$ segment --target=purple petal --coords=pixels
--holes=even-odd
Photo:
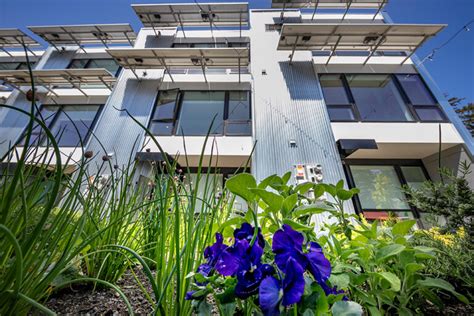
[[[289,258],[294,258],[304,268],[307,266],[306,259],[302,252],[302,248],[303,236],[299,233],[295,231],[288,225],[283,225],[284,230],[279,230],[274,234],[273,238],[272,249],[275,254],[275,262],[280,269],[284,272],[286,268],[286,264]]]
[[[264,279],[261,283],[259,289],[259,304],[261,308],[264,315],[279,315],[279,303],[281,295],[281,288],[279,283],[274,277],[270,276]]]
[[[316,243],[310,243],[310,252],[306,254],[308,261],[308,269],[314,277],[319,284],[323,283],[330,277],[331,273],[331,265],[328,259],[325,257],[321,247]]]
[[[216,264],[215,268],[221,275],[226,276],[231,276],[236,274],[240,270],[242,270],[242,266],[246,263],[245,258],[246,253],[249,247],[247,240],[243,240],[235,243],[235,245],[231,247],[226,248],[221,254]],[[251,263],[248,263],[249,268]]]
[[[290,258],[287,263],[286,272],[287,270],[285,277],[283,281],[283,296],[282,305],[287,306],[298,303],[301,299],[304,292],[305,282],[303,274],[304,270],[298,262],[292,258]]]
[[[253,237],[254,233],[254,227],[252,226],[248,223],[243,223],[240,228],[236,229],[234,232],[234,236],[236,241],[239,240],[246,240],[250,243]],[[258,244],[263,248],[265,243],[260,228],[258,228],[258,232],[257,239]]]

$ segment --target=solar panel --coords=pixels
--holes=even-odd
[[[316,5],[318,8],[337,9],[346,9],[349,7],[355,9],[379,9],[387,4],[388,0],[272,0],[272,8],[314,8]]]
[[[75,45],[82,46],[88,44],[101,44],[107,47],[110,44],[129,44],[133,46],[133,42],[137,38],[135,33],[129,24],[98,24],[96,25],[81,25],[59,26],[47,26],[29,27],[30,30],[55,47],[63,45]]]
[[[23,46],[23,44],[30,47],[33,46],[42,46],[38,42],[20,30],[18,29],[0,29],[0,47],[4,49],[9,48],[19,48]]]
[[[228,67],[247,66],[249,63],[249,52],[248,48],[242,47],[236,48],[167,48],[145,49],[110,49],[106,51],[122,66],[126,68],[144,69],[148,69],[170,67],[200,67],[204,66],[209,67]]]
[[[292,50],[291,61],[295,50],[326,50],[331,52],[328,63],[335,50],[358,51],[370,51],[369,56],[364,63],[365,65],[376,51],[407,51],[411,53],[401,62],[404,63],[425,41],[439,33],[446,25],[422,24],[338,24],[284,24],[281,31],[278,50]]]
[[[443,29],[445,25],[418,24],[414,25],[408,24],[297,24],[284,24],[282,28],[281,34],[278,46],[278,50],[332,50],[336,45],[339,50],[369,50],[377,46],[381,50],[411,51],[415,49],[427,38],[435,35]]]
[[[236,26],[248,24],[249,18],[248,3],[204,3],[200,4],[194,3],[186,4],[132,4],[132,7],[145,27],[187,26],[210,26],[211,24],[221,26]]]
[[[87,95],[82,89],[84,85],[103,85],[110,89],[116,80],[116,79],[110,72],[105,69],[100,68],[96,69],[75,69],[53,70],[32,70],[35,86],[42,86],[46,88],[51,92],[55,94],[51,89],[52,86],[69,86],[80,90],[83,94]],[[8,70],[4,71],[0,71],[0,80],[14,87],[27,86],[31,86],[31,79],[28,70]]]

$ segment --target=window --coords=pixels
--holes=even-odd
[[[73,59],[67,68],[74,69],[81,69],[100,68],[104,68],[109,71],[112,75],[117,76],[121,69],[114,59],[108,58],[101,59]]]
[[[43,105],[38,116],[42,118],[54,136],[56,141],[60,147],[74,147],[80,145],[80,138],[85,145],[87,141],[101,107],[100,105],[67,105],[63,106],[59,105]],[[31,144],[40,144],[40,146],[44,146],[48,145],[48,140],[45,136],[44,131],[36,124],[33,128]],[[25,142],[23,138],[22,144]]]
[[[354,121],[355,119],[354,111],[353,106],[350,101],[345,86],[343,82],[344,78],[340,75],[322,75],[320,78],[321,85],[325,100],[327,105],[328,111],[331,121]]]
[[[359,111],[362,121],[412,121],[413,118],[401,95],[393,81],[391,75],[347,75],[348,83],[356,105]]]
[[[378,122],[395,122],[418,121],[435,122],[446,121],[446,117],[419,75],[415,74],[403,74],[399,75],[381,74],[322,74],[320,78],[321,85],[331,121],[355,121]]]
[[[251,135],[251,118],[250,95],[248,91],[187,91],[171,90],[169,91],[161,91],[153,114],[150,121],[149,128],[154,135],[171,136],[169,135],[203,136],[207,135],[212,122],[212,127],[210,134],[216,135],[239,136]]]
[[[191,43],[189,42],[185,43],[181,43],[177,42],[172,44],[173,49],[174,48],[216,48],[237,47],[249,47],[250,42],[197,42]]]
[[[345,163],[346,174],[351,187],[358,187],[361,191],[353,199],[356,210],[360,213],[362,212],[373,219],[378,218],[383,218],[387,215],[386,212],[392,212],[403,218],[413,218],[414,215],[419,216],[419,212],[413,208],[407,201],[402,189],[403,184],[416,188],[420,188],[423,183],[427,178],[425,171],[420,161],[399,161],[371,160],[353,160],[347,159]]]
[[[28,69],[28,67],[27,62],[0,62],[0,70],[21,70]],[[30,62],[31,67],[34,68],[35,62]]]
[[[401,189],[401,185],[396,172],[393,166],[382,166],[369,165],[365,166],[349,166],[354,180],[354,185],[362,191],[358,194],[362,210],[403,210],[411,208],[405,200]]]
[[[151,119],[150,126],[150,131],[155,135],[173,135],[173,128],[176,115],[175,111],[178,94],[178,90],[172,90],[170,91],[164,91],[160,92],[160,96],[157,103],[154,113]]]
[[[441,121],[445,121],[446,118],[438,106],[434,98],[419,75],[415,74],[411,74],[407,75],[397,75],[397,78],[401,85],[408,98],[410,103],[414,108],[420,120],[425,121],[432,121],[436,122]]]

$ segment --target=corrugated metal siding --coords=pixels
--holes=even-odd
[[[29,118],[23,114],[13,110],[0,107],[0,157],[6,154],[6,153],[13,143],[18,139],[28,123]],[[58,52],[50,47],[49,47],[35,66],[35,69],[64,69],[69,63],[75,51],[68,51]],[[31,102],[27,100],[23,94],[15,90],[5,103],[7,104],[23,110],[30,111],[31,107]]]
[[[102,157],[106,154],[113,153],[113,163],[122,166],[127,164],[130,157],[134,158],[135,154],[143,145],[145,131],[129,117],[127,113],[117,109],[126,110],[136,119],[141,123],[146,125],[154,104],[157,93],[157,89],[159,81],[155,79],[150,80],[146,79],[139,81],[134,77],[130,70],[123,70],[112,93],[104,107],[97,123],[86,150],[92,150],[96,157],[90,166],[100,166],[102,163]]]
[[[251,14],[251,28],[252,71],[254,79],[253,94],[254,100],[253,104],[255,131],[254,136],[257,143],[253,160],[253,170],[257,179],[261,180],[272,174],[277,174],[281,175],[291,170],[294,164],[321,164],[323,168],[324,182],[335,183],[341,179],[345,179],[341,160],[338,154],[329,118],[318,81],[314,71],[310,52],[297,52],[291,66],[289,62],[289,52],[276,51],[279,36],[278,32],[265,32],[265,23],[273,23],[271,16],[278,16],[278,13],[267,13],[259,12]],[[289,148],[289,140],[295,140],[298,148]],[[317,220],[318,224],[325,219],[321,217]],[[266,71],[267,75],[262,75],[262,70]]]

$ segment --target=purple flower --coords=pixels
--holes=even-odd
[[[343,290],[338,290],[336,286],[335,286],[332,288],[327,285],[327,284],[324,283],[320,285],[323,289],[326,295],[328,296],[332,294],[333,295],[345,294],[345,291]],[[342,300],[347,301],[348,299],[346,295],[344,295],[342,299]]]
[[[253,237],[254,233],[254,227],[253,227],[248,223],[243,223],[242,226],[234,231],[234,237],[236,241],[239,240],[246,240],[250,243]],[[265,244],[263,236],[261,233],[261,229],[259,228],[258,227],[257,241],[260,247],[263,248]]]
[[[234,232],[235,241],[234,245],[225,249],[220,256],[215,267],[218,272],[224,276],[236,276],[237,280],[235,291],[236,296],[243,299],[247,298],[257,293],[259,285],[264,278],[270,275],[274,274],[274,268],[269,265],[261,264],[261,258],[263,254],[264,241],[260,231],[255,243],[251,246],[250,245],[254,233],[254,229],[249,223],[244,223],[241,227]]]
[[[281,229],[274,233],[272,248],[275,255],[275,261],[277,265],[282,271],[286,273],[286,264],[289,258],[293,258],[304,270],[308,270],[314,277],[316,281],[320,284],[324,283],[329,277],[331,273],[331,266],[329,260],[325,257],[320,245],[314,242],[308,243],[310,244],[305,247],[308,252],[303,252],[303,246],[304,238],[302,234],[294,230],[288,225],[284,224],[282,229]]]
[[[286,274],[282,282],[271,276],[266,277],[261,283],[259,289],[259,303],[264,315],[279,315],[279,305],[288,306],[299,302],[304,292],[305,282],[303,275],[304,271],[300,264],[295,260],[296,259],[289,257],[285,266]]]
[[[207,262],[200,265],[196,272],[206,277],[208,277],[211,273],[223,252],[228,246],[223,243],[223,237],[221,233],[216,233],[215,238],[216,236],[216,242],[212,245],[205,248],[204,252],[204,256],[207,260]],[[195,282],[199,285],[204,285],[205,283]]]

